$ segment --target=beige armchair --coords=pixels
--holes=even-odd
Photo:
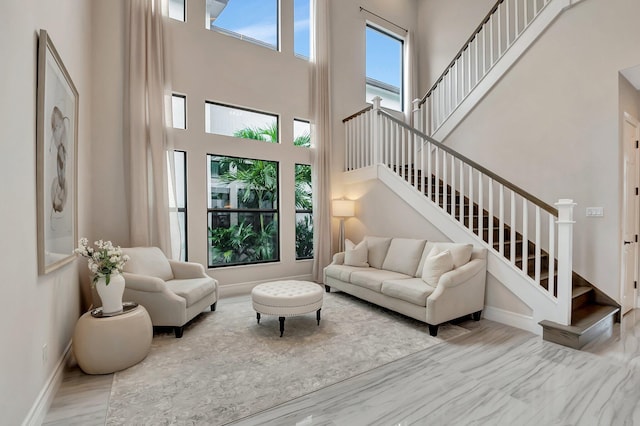
[[[176,338],[182,337],[184,325],[203,311],[206,307],[210,306],[211,311],[215,311],[218,295],[218,282],[206,274],[203,265],[196,263],[174,261],[167,259],[161,250],[156,247],[123,248],[124,253],[131,258],[125,265],[123,273],[125,280],[124,301],[133,301],[145,307],[149,313],[153,326],[169,326],[174,328]]]

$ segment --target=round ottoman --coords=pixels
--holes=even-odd
[[[251,295],[252,299],[253,307],[257,314],[257,322],[260,322],[261,314],[278,316],[280,323],[280,337],[283,337],[285,317],[296,316],[310,313],[315,311],[318,325],[320,324],[320,313],[323,302],[323,290],[321,286],[312,282],[304,281],[286,280],[288,281],[277,281],[260,284],[253,288]]]
[[[144,306],[138,305],[119,315],[104,317],[93,317],[89,311],[80,317],[75,327],[73,338],[73,352],[80,368],[87,374],[108,374],[127,368],[143,360],[149,352],[153,335],[152,322]]]

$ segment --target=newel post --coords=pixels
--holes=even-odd
[[[379,112],[381,107],[381,103],[382,97],[377,96],[372,99],[373,105],[372,118],[371,123],[372,129],[371,129],[373,149],[372,152],[372,165],[378,165],[381,161],[381,154],[382,150],[381,146],[383,142],[382,140],[381,123]]]
[[[558,322],[564,325],[570,325],[571,320],[572,280],[573,235],[573,226],[575,222],[573,219],[573,211],[576,204],[570,199],[560,199],[555,205],[558,210],[558,264],[557,287],[557,295],[559,311]]]
[[[422,125],[420,111],[420,99],[414,99],[412,102],[412,123],[408,123],[410,124],[415,128],[421,131],[423,131],[424,130]]]

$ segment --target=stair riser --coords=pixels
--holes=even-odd
[[[592,290],[588,292],[583,294],[579,296],[572,299],[572,311],[576,311],[582,307],[595,302],[595,294]]]

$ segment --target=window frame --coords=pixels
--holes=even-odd
[[[188,185],[187,181],[188,171],[188,155],[186,150],[174,149],[174,163],[175,161],[175,153],[178,152],[183,153],[184,161],[184,207],[179,207],[179,203],[176,198],[176,206],[170,209],[175,209],[176,213],[184,213],[184,256],[184,261],[188,261],[188,212]],[[175,167],[174,172],[175,174]]]
[[[312,201],[311,209],[299,209],[295,205],[295,216],[294,237],[297,242],[297,216],[299,213],[304,214],[310,214],[312,219],[312,230],[314,229],[313,218],[313,189],[312,182],[310,182]],[[315,253],[312,252],[312,255],[308,257],[298,257],[297,246],[295,259],[296,261],[305,260],[309,260],[314,259]],[[297,161],[294,165],[294,174],[297,174],[297,166],[308,166],[312,174],[312,164],[297,163]],[[294,193],[296,188],[295,175],[294,177]]]
[[[172,104],[172,129],[186,130],[188,129],[187,120],[187,95],[175,92],[171,94]],[[176,127],[173,119],[174,113],[174,108],[173,101],[174,103],[174,98],[180,98],[183,100],[184,112],[184,127]]]
[[[213,177],[211,175],[211,164],[212,158],[233,158],[243,160],[265,161],[266,162],[274,163],[276,168],[276,186],[277,190],[276,201],[274,204],[275,208],[268,209],[252,208],[231,208],[209,207],[209,202],[207,202],[207,256],[207,268],[212,269],[228,267],[254,265],[258,265],[281,262],[281,236],[280,203],[280,161],[267,160],[229,155],[215,154],[207,153],[207,178],[209,182],[207,184],[207,196],[210,200],[211,194],[210,182]],[[248,262],[237,262],[212,265],[210,253],[211,245],[209,241],[209,224],[212,223],[212,216],[217,213],[232,214],[250,213],[259,214],[273,214],[275,218],[277,241],[275,255],[273,259]]]
[[[388,90],[388,87],[371,84],[370,81],[375,81],[381,83],[386,86],[392,86],[387,83],[368,77],[366,67],[367,53],[366,30],[370,28],[372,30],[382,35],[400,42],[400,50],[401,54],[400,63],[400,77],[399,98],[400,110],[386,106],[383,107],[385,108],[404,113],[405,111],[405,88],[406,84],[405,77],[406,53],[405,48],[406,39],[394,32],[380,25],[366,20],[365,29],[365,93],[366,95],[368,85],[374,87],[384,90]],[[371,102],[371,99],[365,99],[366,102]]]

